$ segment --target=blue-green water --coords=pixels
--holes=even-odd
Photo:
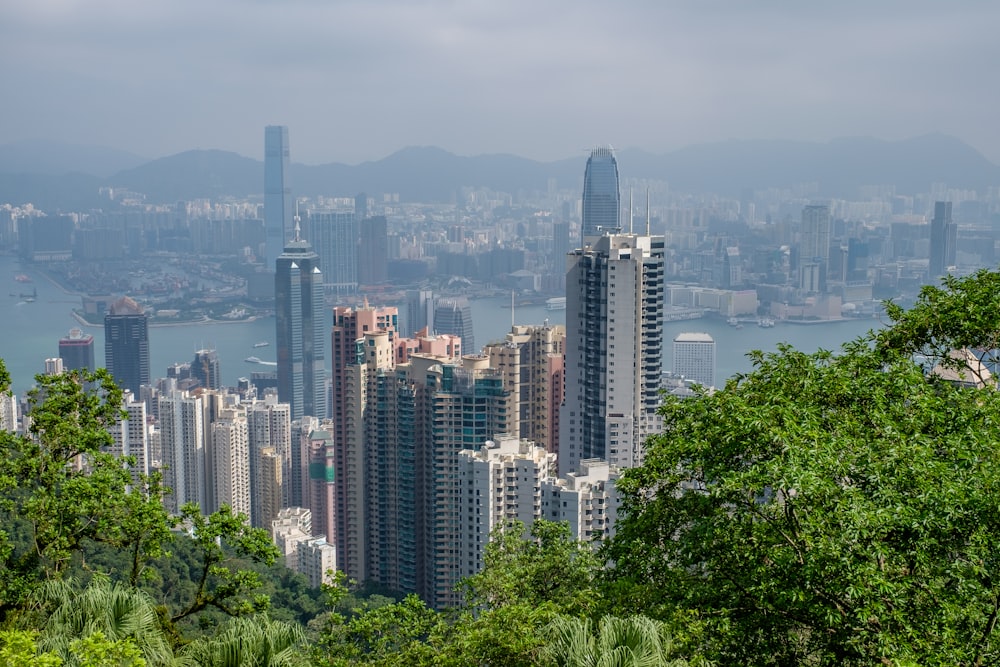
[[[35,374],[43,371],[45,358],[58,356],[58,340],[79,324],[71,315],[72,310],[81,306],[81,298],[64,292],[31,267],[10,256],[0,256],[0,311],[5,325],[0,336],[0,354],[12,376],[14,391],[20,395],[30,388]],[[169,365],[193,360],[195,350],[214,347],[219,353],[223,383],[234,386],[239,377],[248,377],[251,372],[267,370],[272,367],[246,363],[245,358],[255,356],[266,361],[274,360],[274,318],[264,318],[252,322],[197,324],[150,328],[151,372],[154,378],[164,376]],[[873,320],[849,321],[808,326],[781,324],[767,330],[750,324],[738,331],[715,318],[666,323],[664,369],[670,370],[671,341],[679,332],[700,331],[711,333],[717,343],[717,384],[734,373],[748,371],[751,367],[744,355],[751,349],[775,350],[778,343],[787,342],[802,350],[833,349],[862,334],[878,322]],[[478,346],[503,337],[512,324],[509,299],[476,299],[472,303],[475,338]],[[515,308],[514,315],[517,324],[564,324],[565,311],[548,311],[542,306],[524,306]],[[104,327],[85,327],[95,340],[95,361],[100,366],[104,364]],[[23,273],[33,280],[29,283],[15,282],[14,276]],[[29,294],[37,290],[35,302],[27,302],[19,294]],[[267,340],[270,346],[254,348],[254,343]]]

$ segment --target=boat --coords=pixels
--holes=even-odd
[[[762,318],[758,320],[758,326],[762,328],[770,328],[775,326],[775,320],[768,318]]]
[[[21,283],[27,283],[32,281],[31,277],[25,274],[17,274],[14,278],[15,281]]]
[[[264,347],[269,346],[269,342],[267,341],[261,341],[254,344],[253,345],[254,348],[260,348]]]
[[[262,363],[261,359],[255,356],[250,356],[243,360],[247,363],[251,363],[258,364]]]
[[[557,311],[566,310],[566,297],[554,297],[546,300],[545,309],[551,311]]]
[[[727,319],[727,323],[728,325],[733,327],[737,327],[737,328],[741,326],[741,324],[738,318],[734,317],[731,317]]]

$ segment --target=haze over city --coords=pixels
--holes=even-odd
[[[1000,5],[989,2],[694,3],[504,2],[241,2],[226,0],[211,3],[42,0],[0,6],[0,86],[7,92],[0,113],[0,144],[36,139],[113,147],[150,159],[196,148],[218,148],[260,158],[260,127],[277,122],[294,128],[292,160],[307,163],[374,161],[408,145],[435,145],[458,154],[510,153],[545,161],[577,156],[598,141],[662,152],[696,143],[741,139],[789,139],[824,142],[837,137],[862,135],[894,140],[938,131],[955,136],[1000,162],[1000,135],[994,127],[1000,92],[990,81],[989,65],[1000,60],[1000,45],[992,34],[1000,18]]]

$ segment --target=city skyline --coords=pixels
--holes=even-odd
[[[294,154],[306,164],[335,160],[351,164],[376,159],[408,145],[436,145],[459,154],[514,153],[537,159],[561,159],[578,155],[596,139],[662,152],[701,142],[780,138],[814,141],[862,135],[894,140],[938,131],[955,135],[1000,162],[1000,142],[991,117],[1000,93],[981,82],[1000,51],[991,29],[1000,15],[1000,7],[986,1],[947,5],[929,2],[839,3],[833,6],[725,3],[720,7],[553,2],[539,8],[522,2],[460,5],[438,2],[244,4],[226,0],[207,7],[188,2],[131,4],[110,0],[94,3],[42,0],[35,3],[8,3],[0,9],[0,58],[17,65],[0,72],[0,85],[14,93],[0,112],[0,144],[35,138],[110,146],[151,158],[206,146],[260,157],[259,127],[273,123],[295,128]],[[292,104],[307,90],[311,104]],[[396,122],[400,108],[406,109],[407,123]],[[328,108],[337,108],[337,123],[330,123]],[[66,98],[87,102],[68,106]]]

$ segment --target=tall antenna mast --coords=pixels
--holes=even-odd
[[[514,306],[515,293],[513,289],[511,291],[511,331],[515,330],[514,329],[515,323],[515,304]]]
[[[650,207],[649,188],[647,185],[646,192],[646,236],[650,236],[651,232],[650,225]]]
[[[630,185],[629,196],[629,234],[632,234],[634,232],[633,227],[633,218],[634,214],[633,201],[633,189]]]

